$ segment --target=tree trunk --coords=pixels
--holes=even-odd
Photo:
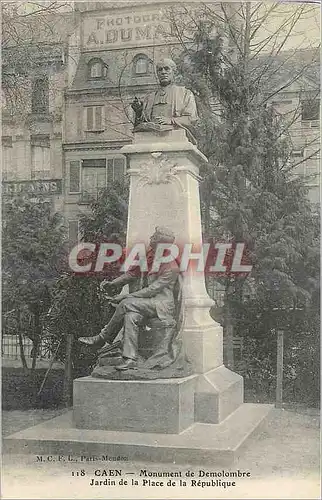
[[[73,339],[73,335],[69,334],[66,337],[66,341],[65,362],[64,385],[64,402],[67,407],[71,405],[72,401],[72,353]]]
[[[36,367],[38,353],[39,347],[39,341],[40,340],[36,339],[34,341],[33,339],[32,357],[32,362],[31,371],[35,371]]]
[[[244,38],[244,57],[245,69],[247,70],[250,53],[250,47],[251,25],[251,4],[248,0],[248,2],[246,2],[245,23]]]
[[[24,370],[28,370],[28,367],[24,351],[23,341],[23,337],[20,331],[18,331],[19,344],[20,356],[22,364]]]
[[[208,193],[206,193],[204,203],[204,235],[207,237],[205,238],[209,237],[210,229],[210,203],[208,195]]]
[[[37,358],[39,350],[41,335],[40,315],[38,311],[34,313],[35,327],[35,339],[33,340],[32,359],[32,364],[31,371],[34,371],[36,368]]]

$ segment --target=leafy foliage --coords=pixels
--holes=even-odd
[[[91,275],[73,275],[70,271],[62,274],[54,285],[52,305],[46,320],[47,330],[56,339],[53,343],[53,349],[62,337],[63,341],[58,352],[58,359],[65,360],[65,338],[67,334],[73,335],[74,339],[72,354],[72,363],[75,376],[88,374],[96,360],[96,355],[76,341],[79,336],[96,336],[114,313],[114,309],[106,300],[100,289],[100,285],[103,276]],[[126,232],[128,197],[128,185],[115,182],[102,191],[97,201],[91,204],[89,213],[80,218],[83,241],[99,244],[104,241],[124,243]],[[109,275],[109,279],[115,277]]]
[[[4,313],[13,311],[13,315],[17,320],[17,326],[21,325],[23,320],[23,332],[34,342],[33,368],[35,367],[37,352],[43,332],[43,319],[50,306],[51,300],[51,292],[57,278],[65,265],[65,231],[62,219],[60,215],[51,211],[51,204],[41,200],[36,201],[30,197],[23,196],[5,200],[3,207],[3,232],[2,243],[3,255],[2,259],[3,281],[3,305]]]
[[[125,244],[127,221],[128,202],[129,192],[127,183],[119,182],[115,181],[102,191],[98,199],[91,204],[91,212],[81,217],[80,222],[82,235],[84,241],[98,243],[107,240],[115,239],[121,243]]]
[[[309,318],[313,315],[316,321],[319,313],[315,298],[318,294],[319,284],[319,221],[308,200],[304,180],[294,176],[290,163],[290,154],[292,147],[288,125],[283,116],[277,114],[267,99],[267,79],[268,69],[259,57],[250,57],[248,24],[250,17],[241,26],[229,49],[225,46],[222,34],[213,35],[213,24],[200,23],[192,45],[185,47],[177,63],[188,87],[192,89],[199,103],[200,122],[198,129],[198,146],[209,159],[208,167],[204,169],[201,187],[202,212],[205,238],[225,239],[231,242],[245,242],[253,268],[250,277],[227,277],[219,280],[225,291],[225,303],[220,319],[224,326],[224,335],[233,330],[235,335],[265,339],[265,353],[256,366],[257,376],[264,375],[263,368],[266,363],[274,373],[275,328],[284,329],[296,345],[298,333],[306,335]],[[253,357],[254,349],[247,354]],[[312,345],[317,345],[312,335]],[[298,357],[298,372],[301,361]]]

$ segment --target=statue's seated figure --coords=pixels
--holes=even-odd
[[[185,129],[189,140],[195,143],[192,128],[198,118],[196,105],[194,96],[192,92],[183,86],[179,86],[174,83],[176,69],[176,65],[172,59],[162,59],[156,65],[156,71],[160,86],[156,91],[146,95],[142,100],[135,98],[132,105],[135,114],[134,131],[163,130],[168,130],[181,128]]]
[[[103,347],[106,343],[110,344],[117,338],[122,337],[121,344],[122,362],[114,367],[119,371],[123,371],[137,367],[137,362],[140,345],[141,351],[145,351],[144,369],[164,369],[176,361],[181,353],[181,344],[176,339],[181,326],[182,318],[182,290],[179,266],[176,261],[161,264],[158,272],[151,272],[151,266],[158,243],[173,243],[175,239],[174,234],[166,228],[156,227],[155,233],[150,237],[150,248],[147,254],[148,271],[141,279],[144,283],[144,287],[127,295],[121,294],[112,298],[112,302],[116,307],[115,313],[109,322],[96,337],[80,337],[79,341],[98,349]],[[112,290],[116,287],[130,283],[138,277],[134,273],[128,272],[110,282],[105,280],[102,285],[105,289]],[[152,351],[149,352],[148,340],[150,336]]]

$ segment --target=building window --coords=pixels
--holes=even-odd
[[[69,192],[72,193],[79,193],[80,191],[80,161],[70,161],[69,168]]]
[[[294,158],[303,158],[304,156],[304,150],[294,150],[291,152],[291,156]]]
[[[320,102],[319,98],[314,100],[302,100],[301,103],[301,117],[302,121],[314,121],[319,120],[320,112]]]
[[[50,166],[50,139],[48,135],[31,135],[31,179],[43,179],[50,178],[51,169]]]
[[[34,135],[31,135],[30,139],[31,141],[31,146],[35,146],[39,147],[50,148],[50,136],[45,134],[38,134]]]
[[[319,184],[319,163],[320,162],[309,159],[304,163],[304,176],[305,182],[307,186],[315,186]]]
[[[115,157],[117,158],[99,159],[88,159],[82,160],[81,167],[81,201],[84,203],[88,203],[99,196],[100,192],[106,187],[108,183],[116,181],[122,182],[125,174],[125,158]],[[74,189],[79,188],[79,169],[77,174],[76,171],[76,165],[79,162],[70,162],[70,187],[71,185],[71,180],[72,172],[71,168],[73,163],[74,172],[73,173],[75,185],[74,184]]]
[[[2,136],[2,145],[3,147],[12,148],[12,136]]]
[[[92,59],[88,64],[88,78],[91,79],[101,79],[106,77],[107,75],[108,66],[100,59]]]
[[[87,159],[82,161],[82,200],[85,202],[96,199],[101,189],[105,189],[107,180],[106,177],[106,159]]]
[[[136,56],[133,62],[133,64],[134,74],[140,76],[150,74],[152,71],[152,62],[146,55],[142,54],[141,54],[137,56]]]
[[[312,205],[312,210],[316,212],[318,215],[320,212],[320,190],[319,186],[312,186],[314,187],[310,187],[308,195],[308,197]]]
[[[31,108],[32,113],[43,114],[49,112],[49,83],[48,78],[45,76],[41,78],[37,78],[33,83]]]
[[[104,106],[100,105],[96,106],[86,106],[85,108],[85,112],[86,130],[89,131],[101,132],[104,131],[103,119],[104,111]]]

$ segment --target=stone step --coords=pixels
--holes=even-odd
[[[13,454],[31,453],[36,455],[95,456],[107,455],[112,456],[124,456],[133,461],[163,462],[201,464],[206,463],[228,465],[240,454],[242,447],[250,436],[269,413],[272,405],[244,403],[232,414],[219,424],[212,424],[196,423],[179,434],[168,434],[95,430],[79,429],[73,428],[71,410],[60,416],[11,435],[4,439],[3,452]]]

